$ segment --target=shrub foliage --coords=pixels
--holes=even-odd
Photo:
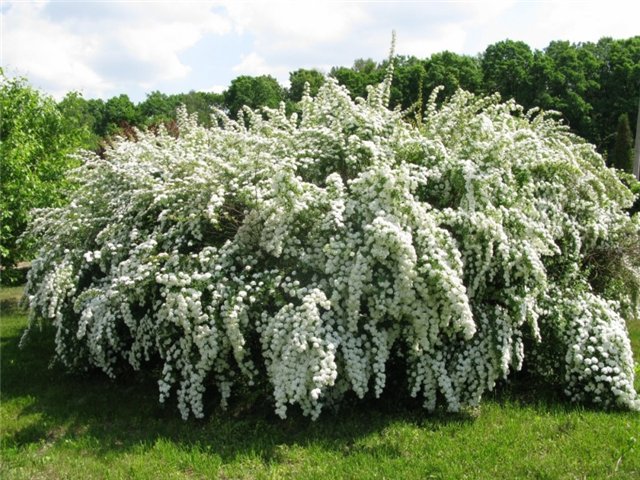
[[[524,367],[562,387],[573,400],[638,409],[632,353],[622,312],[631,316],[637,309],[626,288],[593,288],[589,278],[591,253],[638,232],[639,223],[625,212],[635,198],[593,149],[553,119],[494,97],[480,98],[461,90],[439,108],[433,95],[419,128],[405,121],[404,113],[388,109],[392,69],[383,83],[370,89],[367,99],[352,101],[346,89],[329,78],[314,98],[305,93],[297,113],[287,118],[284,109],[242,110],[235,121],[216,111],[213,128],[203,128],[183,110],[179,114],[179,134],[140,132],[137,141],[121,139],[101,158],[88,154],[72,176],[77,188],[69,206],[42,210],[30,230],[42,246],[28,278],[32,328],[41,318],[55,326],[56,359],[70,369],[99,368],[112,377],[128,366],[139,369],[158,361],[160,402],[175,394],[182,417],[203,416],[204,390],[217,389],[224,405],[235,388],[252,386],[272,393],[276,412],[283,417],[292,403],[315,419],[325,405],[340,401],[346,393],[381,395],[390,375],[402,377],[410,395],[421,397],[427,410],[442,405],[452,411],[475,404],[501,379]]]
[[[66,187],[65,176],[69,169],[78,165],[78,161],[70,155],[80,144],[87,131],[84,127],[79,128],[61,114],[53,99],[34,89],[23,78],[7,78],[0,68],[0,174],[2,178],[0,185],[0,263],[3,269],[13,267],[18,261],[30,259],[30,245],[17,241],[27,226],[30,209],[62,204]],[[3,281],[9,280],[6,269],[3,273]]]

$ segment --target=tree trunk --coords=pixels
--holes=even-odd
[[[640,99],[639,102],[636,128],[635,139],[634,157],[633,168],[633,172],[637,179],[640,180]]]

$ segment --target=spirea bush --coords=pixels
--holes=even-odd
[[[235,389],[259,388],[272,395],[276,413],[284,418],[291,404],[316,419],[325,405],[339,402],[347,394],[380,396],[393,375],[430,410],[440,405],[451,411],[478,404],[483,394],[526,363],[528,370],[563,388],[572,400],[635,409],[640,405],[634,386],[634,362],[623,315],[637,315],[637,306],[624,288],[594,289],[589,282],[589,253],[638,232],[640,222],[623,211],[635,198],[591,147],[549,116],[524,111],[516,103],[459,92],[438,108],[433,93],[420,126],[407,122],[405,113],[388,109],[391,69],[382,85],[370,88],[368,98],[352,101],[347,91],[330,78],[313,99],[306,93],[296,114],[288,117],[283,109],[256,112],[244,108],[235,122],[216,111],[213,128],[203,128],[183,110],[179,112],[179,134],[140,132],[136,141],[121,139],[101,158],[88,153],[72,177],[77,187],[68,207],[41,210],[30,230],[42,247],[29,275],[30,328],[44,320],[55,327],[55,359],[70,369],[100,369],[113,378],[127,365],[136,370],[157,364],[160,402],[175,394],[182,417],[202,417],[204,390],[216,389],[224,406]]]

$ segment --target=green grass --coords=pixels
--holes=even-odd
[[[499,392],[488,396],[479,411],[455,415],[441,413],[430,415],[413,406],[399,407],[391,402],[374,404],[353,404],[336,413],[326,412],[316,423],[295,414],[284,422],[274,417],[268,404],[246,412],[238,405],[227,414],[216,410],[204,421],[181,421],[174,405],[160,406],[156,386],[148,377],[136,375],[113,382],[100,375],[68,375],[56,368],[48,369],[52,348],[50,337],[40,333],[22,350],[17,347],[26,319],[14,301],[20,289],[4,289],[0,294],[3,307],[0,322],[1,359],[0,454],[0,479],[199,478],[295,479],[350,478],[424,479],[428,478],[511,479],[519,478],[552,479],[640,478],[640,414],[625,412],[602,412],[568,404],[554,393],[525,383],[503,387]],[[640,351],[640,323],[629,325],[637,358]]]
[[[18,309],[19,305],[23,292],[24,287],[22,286],[8,287],[4,286],[0,286],[0,315],[4,316],[5,313]]]

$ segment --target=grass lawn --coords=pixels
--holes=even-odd
[[[522,383],[506,386],[486,398],[479,411],[456,415],[440,413],[430,415],[413,406],[398,406],[383,402],[348,406],[336,413],[326,411],[316,423],[297,415],[283,422],[272,414],[269,405],[246,412],[237,406],[228,413],[215,410],[203,421],[181,421],[174,405],[161,406],[157,400],[157,385],[148,378],[133,375],[113,382],[101,375],[69,375],[48,366],[52,352],[51,339],[39,334],[22,350],[17,346],[27,318],[15,301],[21,290],[13,288],[0,292],[1,403],[0,408],[0,479],[127,479],[131,478],[308,479],[336,478],[389,479],[514,479],[518,478],[559,479],[640,478],[640,413],[600,412],[569,404],[552,392]],[[640,321],[629,324],[636,358],[640,360]]]

